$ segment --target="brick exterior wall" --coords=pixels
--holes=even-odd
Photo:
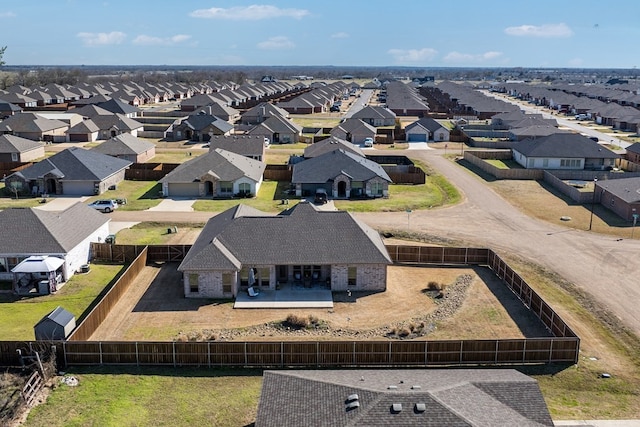
[[[237,292],[237,272],[232,270],[226,271],[219,270],[217,271],[204,272],[184,271],[183,275],[184,294],[186,298],[234,298]],[[234,280],[232,280],[231,292],[223,292],[222,277],[224,273],[229,273],[234,275]],[[193,278],[197,278],[198,286],[198,292],[191,292],[191,281]]]
[[[386,291],[387,267],[385,264],[368,264],[366,265],[356,265],[352,267],[357,267],[356,286],[348,286],[348,269],[351,265],[332,265],[331,270],[331,290],[334,291]]]

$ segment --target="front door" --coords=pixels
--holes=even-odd
[[[280,265],[276,266],[276,276],[277,276],[276,280],[281,283],[284,283],[288,281],[288,266],[284,265]]]
[[[338,197],[341,198],[345,198],[346,196],[346,183],[345,181],[342,181],[338,182]]]

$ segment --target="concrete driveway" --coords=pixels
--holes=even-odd
[[[85,202],[90,196],[56,196],[48,198],[46,203],[38,205],[36,208],[38,209],[50,211],[60,211],[64,210],[68,208],[74,204],[80,202]]]
[[[156,206],[148,209],[148,211],[175,212],[193,212],[192,204],[196,201],[190,198],[189,199],[175,198],[168,198],[163,200]]]

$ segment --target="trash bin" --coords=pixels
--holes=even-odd
[[[40,280],[38,284],[38,293],[41,295],[46,295],[50,293],[49,281],[47,280]]]

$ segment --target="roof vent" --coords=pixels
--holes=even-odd
[[[358,408],[360,405],[359,401],[356,400],[356,401],[351,402],[346,405],[346,410],[349,411]]]
[[[398,387],[395,385],[390,385],[386,388],[389,390],[397,390]]]
[[[421,388],[421,386],[419,385],[413,385],[411,388],[411,389],[416,390],[420,390]]]
[[[416,403],[414,408],[416,413],[422,413],[426,411],[426,404],[424,403]]]
[[[391,412],[394,413],[400,413],[402,410],[402,404],[400,403],[394,403],[393,405],[392,403]]]
[[[349,395],[346,400],[347,400],[347,402],[355,401],[359,399],[359,398],[358,394],[354,394],[356,393]]]

